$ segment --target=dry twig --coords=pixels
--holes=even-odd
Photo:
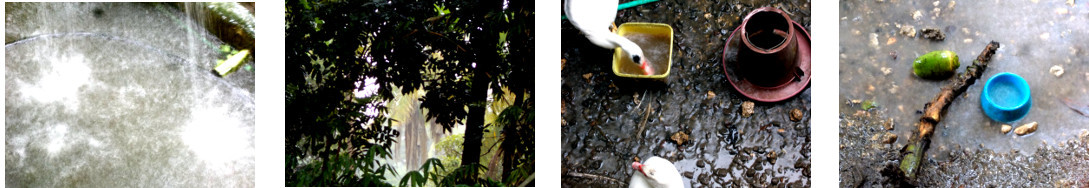
[[[929,147],[930,137],[935,127],[940,121],[942,116],[953,101],[979,79],[988,66],[991,57],[1000,46],[997,42],[991,41],[982,52],[967,69],[965,73],[960,75],[957,79],[942,89],[940,93],[933,99],[925,105],[925,110],[917,125],[918,129],[911,138],[908,145],[902,150],[903,154],[899,168],[907,178],[914,179],[917,171],[926,151]]]

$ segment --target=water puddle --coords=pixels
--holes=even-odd
[[[207,48],[202,39],[215,45],[223,44],[194,23],[172,21],[171,17],[182,18],[182,11],[156,3],[6,3],[6,10],[6,106],[6,185],[13,187],[67,187],[93,185],[107,187],[252,187],[254,178],[254,113],[253,72],[241,70],[223,79],[209,73],[218,55],[217,48]]]
[[[945,156],[953,144],[1005,151],[1020,151],[1024,154],[1032,154],[1040,145],[1052,145],[1074,138],[1080,130],[1088,128],[1089,118],[1067,107],[1066,100],[1083,107],[1089,100],[1089,60],[1085,54],[1089,47],[1089,35],[1084,35],[1089,19],[1089,5],[1080,2],[1076,5],[1069,5],[1061,1],[938,1],[918,2],[897,0],[847,2],[840,5],[840,110],[847,114],[854,114],[856,109],[847,104],[851,100],[872,100],[879,104],[877,109],[894,121],[896,135],[907,138],[926,102],[935,96],[949,80],[937,81],[920,79],[912,74],[911,63],[917,57],[933,50],[950,50],[959,54],[961,65],[957,73],[963,73],[988,42],[993,40],[1002,43],[983,76],[949,107],[933,138],[934,149],[929,151],[932,155]],[[1031,122],[1039,122],[1040,126],[1036,133],[1028,136],[1003,135],[999,130],[1002,123],[991,120],[983,112],[980,106],[980,94],[986,79],[1002,72],[1010,72],[1022,76],[1030,85],[1032,105],[1027,116],[1018,121],[1011,123],[1014,127]],[[920,29],[935,28],[945,33],[944,41],[936,42],[923,38]],[[1049,71],[1054,65],[1064,69],[1064,74],[1056,76]],[[915,29],[917,37],[911,37],[910,27]],[[896,144],[905,144],[907,139],[901,139]]]

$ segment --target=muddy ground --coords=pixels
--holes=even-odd
[[[997,151],[985,148],[985,144],[973,145],[950,144],[931,149],[949,151],[938,154],[928,153],[927,160],[922,161],[917,180],[906,180],[895,176],[904,144],[887,144],[885,135],[893,131],[885,129],[888,120],[881,117],[886,115],[878,111],[863,111],[860,105],[854,105],[841,111],[840,132],[840,182],[842,187],[887,187],[906,186],[939,187],[1089,187],[1089,160],[1089,130],[1081,129],[1077,138],[1058,143],[1043,143],[1033,151],[1021,151],[1017,150]],[[897,138],[906,141],[907,136]]]
[[[1081,187],[1089,185],[1085,173],[1089,167],[1084,136],[1089,128],[1089,117],[1084,114],[1089,108],[1089,60],[1085,55],[1089,38],[1083,31],[1089,28],[1085,23],[1089,17],[1089,3],[1078,1],[944,1],[857,0],[841,2],[839,7],[840,47],[840,174],[842,186],[900,185],[880,171],[887,165],[899,163],[899,151],[907,142],[924,106],[950,80],[926,80],[913,76],[911,64],[916,57],[934,50],[950,50],[959,54],[961,65],[957,72],[962,73],[990,40],[1001,43],[984,75],[952,103],[936,128],[916,185],[940,187],[968,186],[1029,187]],[[986,79],[1001,72],[1011,72],[1021,76],[1029,83],[1033,103],[1027,116],[1015,122],[997,122],[987,117],[980,107],[980,94]],[[1039,127],[1034,133],[1023,136],[998,131],[1003,123],[1015,126],[1038,121]],[[935,29],[944,33],[944,40],[932,40],[923,36],[922,29]],[[873,109],[862,110],[867,100]]]
[[[722,50],[729,33],[740,24],[743,16],[755,8],[771,6],[785,10],[793,20],[809,29],[810,2],[779,1],[697,2],[666,0],[622,10],[618,13],[616,24],[631,22],[652,22],[669,24],[675,30],[671,73],[664,81],[640,81],[615,76],[611,69],[612,51],[595,46],[583,37],[575,27],[565,20],[562,24],[562,138],[562,185],[572,187],[625,187],[633,172],[629,164],[636,158],[662,157],[674,162],[681,172],[687,187],[779,186],[784,187],[810,186],[810,112],[810,92],[808,87],[795,97],[776,103],[755,103],[755,113],[747,118],[741,115],[741,104],[750,100],[741,95],[727,82],[722,67]],[[689,137],[680,144],[670,138],[679,132]],[[790,112],[796,109],[802,112],[799,121],[791,121]]]

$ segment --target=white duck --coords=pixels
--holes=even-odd
[[[633,162],[632,167],[636,171],[629,182],[629,188],[684,188],[684,184],[681,175],[673,164],[667,160],[656,156],[648,159],[641,164],[638,162]]]
[[[569,21],[585,35],[594,44],[607,49],[614,49],[619,47],[630,55],[633,62],[634,62],[642,68],[645,74],[650,75],[654,74],[653,68],[649,64],[640,47],[630,40],[614,33],[609,30],[610,26],[615,20],[619,4],[619,0],[565,0],[564,11]]]

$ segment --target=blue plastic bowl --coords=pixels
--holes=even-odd
[[[1007,72],[1002,72],[988,79],[983,89],[981,96],[981,103],[983,111],[991,118],[996,121],[1003,122],[1009,122],[1016,121],[1024,117],[1028,112],[1031,105],[1031,99],[1029,85],[1024,79],[1016,74]]]

